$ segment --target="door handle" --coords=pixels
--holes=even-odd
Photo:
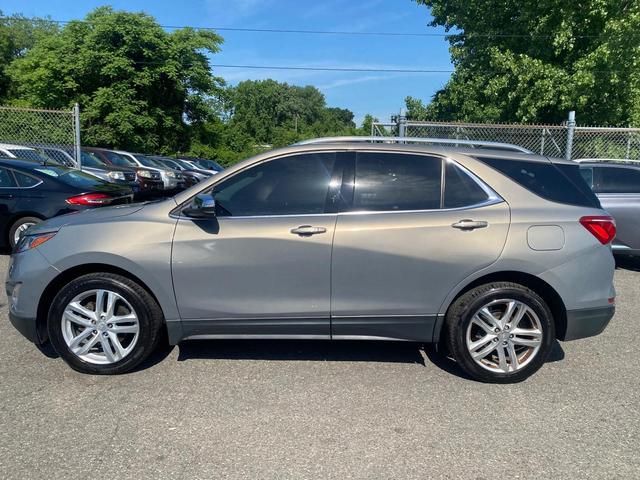
[[[8,199],[12,199],[13,197],[13,195],[11,194],[0,194],[0,198]]]
[[[488,226],[488,222],[484,221],[476,221],[469,219],[463,219],[458,222],[451,225],[454,228],[462,230],[472,230],[480,228],[485,228]]]
[[[316,227],[308,225],[303,225],[296,228],[291,229],[291,234],[296,234],[302,236],[309,236],[317,234],[321,234],[326,232],[326,228],[322,227]]]

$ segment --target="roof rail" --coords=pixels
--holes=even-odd
[[[575,162],[580,163],[592,162],[595,163],[615,163],[632,164],[636,164],[640,163],[640,159],[626,159],[604,158],[581,158],[579,159],[574,159]]]
[[[344,136],[340,137],[328,137],[305,140],[297,143],[294,145],[306,145],[332,143],[346,143],[350,142],[373,143],[414,143],[440,145],[464,146],[475,147],[488,147],[496,149],[512,151],[529,154],[533,154],[533,152],[525,148],[513,144],[497,142],[468,140],[436,138],[402,137],[384,137],[362,136]]]

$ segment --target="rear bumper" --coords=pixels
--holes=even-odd
[[[600,334],[608,325],[615,312],[615,305],[608,305],[610,306],[567,311],[567,321],[566,330],[563,335],[559,337],[560,340],[567,341],[590,337]]]

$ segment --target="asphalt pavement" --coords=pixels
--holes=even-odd
[[[0,296],[0,479],[57,478],[288,479],[563,478],[640,478],[640,272],[619,268],[615,281],[618,292],[617,313],[607,330],[599,337],[556,345],[550,360],[534,377],[518,385],[486,385],[466,379],[455,366],[428,349],[408,343],[291,341],[200,341],[162,350],[133,374],[110,377],[86,376],[70,370],[59,358],[48,358],[14,330],[7,319],[7,296]],[[6,273],[8,257],[1,256],[0,270]]]

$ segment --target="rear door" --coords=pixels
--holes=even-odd
[[[356,160],[355,177],[348,195],[352,197],[350,211],[338,214],[332,260],[332,336],[336,338],[362,336],[427,341],[431,340],[437,314],[447,294],[467,276],[495,261],[501,253],[507,236],[510,214],[507,204],[463,168],[452,162],[436,156],[372,151],[359,153]]]
[[[617,230],[616,237],[612,245],[613,250],[622,253],[626,250],[640,250],[640,223],[638,219],[640,212],[640,170],[630,167],[609,165],[604,166],[593,166],[593,188],[603,207],[615,218]]]

